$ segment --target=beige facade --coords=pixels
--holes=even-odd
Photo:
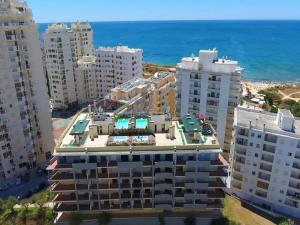
[[[37,25],[32,19],[32,13],[27,4],[22,1],[12,0],[1,0],[0,21],[0,146],[1,150],[0,155],[0,179],[6,179],[23,174],[33,168],[42,165],[51,155],[54,145],[49,106],[49,101],[43,67],[42,56]]]
[[[191,211],[204,212],[214,217],[220,215],[220,210],[223,206],[224,191],[225,185],[223,181],[226,174],[227,163],[220,154],[221,150],[213,131],[208,124],[204,124],[191,115],[186,115],[179,121],[173,121],[169,115],[141,115],[132,117],[120,116],[114,116],[101,112],[94,112],[84,113],[77,114],[57,145],[51,164],[48,168],[51,172],[50,182],[52,182],[51,190],[55,195],[53,202],[55,211],[68,213],[74,211],[80,211],[90,213],[99,211],[122,212],[159,212],[163,210],[176,212]]]
[[[120,110],[120,112],[137,114],[138,113],[145,113],[145,112],[153,114],[171,113],[171,115],[175,117],[176,107],[175,74],[167,72],[163,72],[161,73],[157,73],[150,78],[146,79],[140,78],[131,80],[111,90],[110,94],[106,96],[106,100],[114,101],[119,103],[123,103],[124,105]]]

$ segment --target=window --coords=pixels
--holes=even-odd
[[[284,191],[282,190],[279,191],[281,192],[279,193],[284,194]]]
[[[261,134],[258,134],[257,137],[260,138],[261,138]]]
[[[252,193],[253,191],[253,189],[249,189],[249,192]]]
[[[254,171],[252,171],[252,175],[255,175],[257,173]]]
[[[255,153],[255,157],[258,157],[258,153]]]
[[[251,146],[252,148],[253,144],[252,141],[251,143],[250,141],[249,146]]]
[[[251,133],[251,137],[254,137],[255,134],[253,133]]]
[[[260,144],[256,144],[256,148],[260,148]]]

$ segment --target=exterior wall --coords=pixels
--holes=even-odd
[[[75,74],[77,66],[77,61],[81,59],[84,56],[94,55],[93,40],[93,33],[90,25],[86,22],[77,22],[71,25],[71,29],[63,24],[55,24],[49,26],[45,33],[44,45],[46,61],[46,66],[48,74],[50,86],[50,91],[52,100],[53,108],[58,109],[66,109],[77,104],[78,100],[77,95],[76,81]]]
[[[242,126],[235,121],[234,130],[233,160],[232,167],[231,188],[232,192],[244,199],[249,200],[257,204],[266,206],[273,210],[293,216],[299,217],[300,213],[300,136],[295,136],[294,133],[288,136],[287,132],[280,132],[267,129],[270,121],[266,121],[266,130],[260,129],[253,124],[251,126]],[[252,112],[258,115],[260,112]]]
[[[125,82],[134,78],[143,78],[143,51],[140,49],[130,49],[125,46],[119,46],[114,48],[100,48],[96,50],[96,61],[97,73],[98,81],[97,79],[98,86],[100,93],[100,98],[104,98],[110,91],[113,88],[124,83]]]
[[[223,205],[222,200],[225,196],[223,190],[226,187],[222,180],[226,175],[224,161],[220,159],[219,150],[195,151],[171,151],[141,152],[128,153],[120,152],[117,154],[101,153],[77,154],[68,155],[68,153],[60,155],[59,153],[55,156],[50,167],[53,174],[49,181],[53,182],[51,191],[57,194],[54,199],[55,206],[55,210],[65,212],[81,210],[91,212],[101,210],[115,211],[142,210],[146,211],[151,209],[172,211],[179,209],[194,210],[212,212],[219,212]],[[160,150],[158,146],[156,150]]]
[[[232,137],[233,109],[239,104],[240,98],[240,86],[242,71],[242,69],[237,66],[237,62],[225,60],[219,64],[217,61],[217,51],[208,51],[208,53],[201,50],[199,58],[183,58],[181,63],[178,64],[176,76],[177,92],[177,115],[182,116],[188,113],[199,114],[204,114],[217,131],[217,136],[225,157],[229,159],[230,146]]]
[[[76,84],[78,103],[81,104],[90,103],[94,100],[98,98],[99,91],[98,90],[96,80],[96,72],[95,57],[91,56],[89,57],[85,56],[85,57],[78,61],[78,66],[76,69],[75,75],[76,79]]]
[[[23,174],[31,168],[42,165],[51,155],[54,146],[49,106],[49,100],[47,94],[46,81],[44,75],[41,50],[39,42],[39,37],[36,24],[32,22],[32,16],[31,11],[25,3],[17,1],[5,1],[2,6],[4,10],[0,14],[0,80],[0,145],[2,150],[0,154],[0,179],[6,179]],[[21,7],[23,11],[18,11]]]

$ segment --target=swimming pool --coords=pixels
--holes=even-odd
[[[128,129],[129,127],[129,119],[125,118],[121,118],[120,120],[119,118],[115,124],[117,129]]]
[[[118,143],[127,141],[129,138],[128,136],[114,136],[113,139],[115,142],[119,142]]]
[[[147,128],[148,124],[148,119],[146,118],[137,118],[135,122],[135,127],[138,129],[143,129]]]
[[[147,136],[136,136],[134,137],[136,141],[143,142],[147,142],[149,139],[149,137]]]

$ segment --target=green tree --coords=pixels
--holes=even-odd
[[[26,224],[27,218],[28,216],[30,203],[26,201],[22,201],[21,203],[20,201],[21,209],[18,214],[18,218],[21,223],[22,221],[22,224]]]
[[[163,214],[159,214],[158,216],[158,220],[160,225],[165,225],[166,224],[164,215]]]
[[[184,221],[184,224],[187,225],[196,225],[196,218],[193,216],[187,216]]]
[[[0,215],[1,213],[5,208],[5,201],[4,200],[0,198]]]
[[[15,215],[15,211],[14,206],[16,205],[17,201],[15,197],[9,197],[6,202],[5,207],[9,210],[12,215]]]
[[[283,218],[285,219],[282,219],[276,224],[281,225],[294,225],[294,221],[288,218]]]
[[[99,213],[97,216],[97,220],[99,225],[107,225],[111,223],[112,217],[110,213],[106,212],[101,212],[103,213]]]

